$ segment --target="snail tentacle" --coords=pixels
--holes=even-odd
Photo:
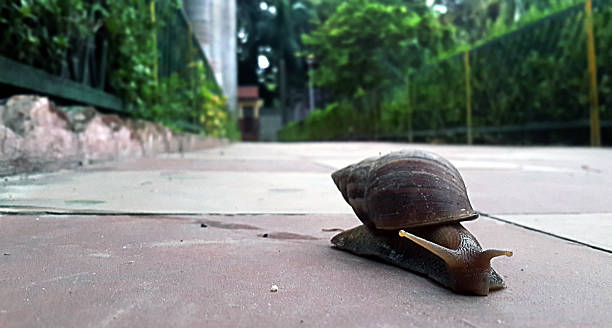
[[[461,265],[460,261],[459,256],[456,251],[450,249],[427,240],[405,231],[406,230],[399,230],[399,236],[402,237],[407,238],[418,244],[442,259],[449,267],[457,267]]]
[[[482,256],[490,260],[493,258],[500,256],[505,256],[510,257],[514,254],[513,253],[512,251],[501,250],[493,249],[488,249],[482,252]]]

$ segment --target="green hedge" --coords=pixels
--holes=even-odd
[[[19,61],[65,78],[71,78],[80,83],[90,83],[92,87],[101,88],[124,99],[126,113],[159,122],[178,130],[199,131],[203,134],[238,138],[236,122],[230,115],[224,98],[201,54],[197,53],[187,25],[181,21],[180,0],[110,0],[100,1],[78,0],[5,0],[0,2],[0,30],[2,34],[0,41],[0,55]],[[82,74],[75,74],[75,60],[83,60],[85,55],[92,47],[98,61],[90,71],[90,75],[96,78],[97,82],[85,81]],[[169,62],[162,55],[177,54],[178,62],[164,71],[164,75],[158,74],[159,64]],[[161,45],[157,37],[161,32],[165,37],[170,33],[180,34],[167,37],[172,43]],[[162,47],[173,48],[163,53]]]

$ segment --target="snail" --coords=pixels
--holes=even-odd
[[[408,270],[425,275],[457,293],[488,295],[489,291],[504,288],[504,282],[501,276],[491,268],[490,259],[499,256],[512,256],[512,252],[492,249],[483,250],[476,238],[459,222],[478,218],[478,213],[473,210],[461,175],[450,162],[438,155],[422,151],[398,151],[379,157],[369,158],[334,172],[332,178],[341,193],[363,224],[334,236],[331,241],[335,247],[358,255],[376,258]]]

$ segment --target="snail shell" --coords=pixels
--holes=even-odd
[[[461,176],[455,167],[445,159],[435,154],[421,151],[399,151],[377,158],[369,158],[333,173],[332,178],[345,199],[363,223],[371,228],[387,230],[406,228],[476,219],[478,215],[472,208]]]
[[[503,278],[490,267],[490,259],[499,256],[511,256],[513,252],[498,250],[483,250],[474,236],[461,225],[460,221],[476,219],[478,215],[472,208],[461,176],[456,168],[445,159],[435,154],[421,151],[400,151],[377,158],[369,158],[333,173],[332,178],[345,199],[364,224],[336,235],[331,241],[336,247],[362,256],[375,257],[392,264],[427,276],[456,292],[486,295],[492,290],[503,288]]]

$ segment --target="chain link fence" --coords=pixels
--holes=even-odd
[[[279,138],[286,141],[344,139],[376,139],[421,142],[512,144],[612,145],[612,12],[612,0],[589,0],[557,12],[490,40],[417,69],[390,88],[369,91],[362,104],[348,103],[337,103],[312,113],[304,121],[292,123],[279,132]]]
[[[398,130],[385,134],[385,138],[421,141],[433,141],[477,143],[545,143],[582,144],[601,145],[600,127],[604,130],[604,143],[611,144],[612,138],[606,133],[612,125],[610,109],[612,98],[611,60],[612,54],[612,2],[608,0],[592,1],[592,16],[589,12],[590,1],[566,9],[488,42],[418,70],[412,74],[401,88],[405,95],[406,108],[393,117]]]

